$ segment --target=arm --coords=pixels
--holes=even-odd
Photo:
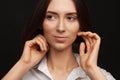
[[[30,69],[28,68],[27,67],[24,63],[19,60],[10,70],[2,79],[3,80],[21,80],[21,79],[25,73]]]
[[[40,35],[36,36],[33,40],[27,41],[26,41],[22,55],[18,62],[13,66],[10,70],[2,79],[3,80],[21,80],[21,79],[24,75],[26,72],[27,72],[33,67],[43,58],[47,51],[47,43],[45,39],[42,35]],[[39,45],[40,49],[39,51],[38,47]]]
[[[95,33],[89,32],[81,32],[77,34],[80,36],[82,36],[85,42],[82,42],[80,45],[80,50],[79,48],[80,56],[80,60],[81,58],[80,63],[82,68],[85,72],[91,79],[92,80],[106,80],[106,78],[97,65],[98,54],[101,40],[100,41],[100,37]],[[86,48],[86,52],[85,50]]]

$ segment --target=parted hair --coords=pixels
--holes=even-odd
[[[31,40],[33,38],[37,35],[39,34],[44,35],[43,28],[43,23],[46,13],[48,7],[51,1],[52,0],[38,0],[38,1],[34,9],[34,11],[31,17],[27,23],[26,23],[24,28],[22,32],[22,38],[21,38],[22,40],[23,46],[24,44],[27,40]],[[86,2],[86,0],[73,0],[73,2],[74,2],[77,13],[78,19],[80,26],[80,31],[91,31],[91,26],[89,12]],[[78,53],[79,49],[79,45],[81,41],[85,41],[80,37],[77,37],[72,46],[74,48],[72,48],[74,53]]]

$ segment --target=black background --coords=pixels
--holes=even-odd
[[[98,64],[100,66],[108,71],[118,80],[120,79],[120,69],[119,71],[120,65],[120,61],[119,57],[120,51],[120,42],[119,35],[120,33],[118,27],[120,27],[119,22],[120,15],[119,10],[120,10],[119,6],[119,2],[116,0],[86,0],[88,1],[88,5],[90,12],[91,17],[91,21],[94,31],[100,35],[102,40],[99,57]],[[25,24],[30,18],[31,14],[32,16],[33,9],[35,5],[38,0],[0,0],[0,78],[2,78],[17,61],[20,57],[22,52],[21,41],[21,33]]]

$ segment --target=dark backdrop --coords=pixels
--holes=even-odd
[[[118,80],[120,79],[120,69],[119,71],[120,63],[119,54],[120,46],[119,48],[120,43],[119,34],[120,33],[118,27],[120,26],[119,23],[120,14],[119,11],[119,5],[117,0],[87,0],[90,12],[91,17],[91,21],[94,31],[100,35],[102,39],[101,47],[100,48],[100,52],[99,56],[98,65],[104,68],[108,71]],[[21,33],[26,22],[29,20],[33,10],[35,3],[36,5],[37,0],[1,0],[0,3],[0,78],[4,76],[9,70],[17,61],[20,57],[22,52],[21,41]]]

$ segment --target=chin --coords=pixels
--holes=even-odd
[[[63,44],[56,44],[58,45],[54,45],[53,48],[54,49],[58,51],[63,51],[67,49],[69,47],[67,45]]]

